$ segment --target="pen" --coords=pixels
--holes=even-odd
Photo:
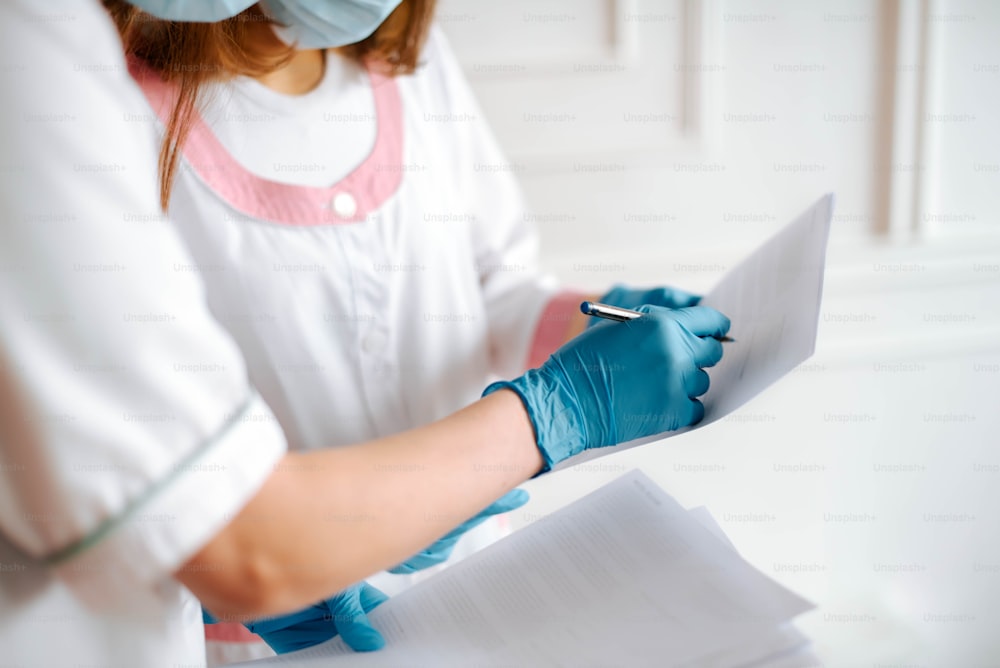
[[[586,315],[598,317],[618,322],[622,322],[634,319],[644,315],[637,311],[589,301],[583,301],[580,307],[582,312]],[[736,340],[728,336],[714,337],[721,342],[733,342]]]

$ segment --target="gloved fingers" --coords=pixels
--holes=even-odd
[[[691,402],[691,411],[690,418],[687,425],[693,425],[699,423],[704,418],[705,412],[704,406],[700,400],[692,399]]]
[[[507,493],[496,501],[485,508],[472,518],[464,522],[437,541],[432,547],[445,540],[459,537],[492,516],[516,509],[526,504],[530,498],[529,492],[521,489],[514,489]]]
[[[609,290],[597,299],[599,302],[624,308],[632,308],[643,302],[629,299],[630,293],[637,292],[622,284],[614,284]]]
[[[519,488],[515,488],[504,495],[499,499],[485,509],[480,514],[486,514],[490,516],[503,513],[508,512],[521,507],[527,503],[530,499],[530,494],[525,490]]]
[[[601,327],[612,326],[620,323],[606,319],[598,317],[588,317],[587,320],[586,329]]]
[[[337,633],[337,629],[330,619],[330,612],[324,600],[295,613],[287,615],[260,619],[244,622],[244,626],[261,637],[276,653],[281,654],[313,646],[334,637]]]
[[[329,640],[337,635],[337,630],[329,618],[329,614],[324,607],[322,616],[315,620],[268,633],[258,633],[265,642],[278,654],[282,654],[307,648]]]
[[[685,292],[685,303],[678,302],[677,308],[693,307],[699,305],[702,299],[701,295],[694,294]]]
[[[633,420],[623,423],[623,427],[630,434],[639,433],[645,435],[650,435],[663,433],[676,430],[687,424],[682,422],[685,416],[678,415],[678,410],[657,411],[641,414],[636,414]],[[623,442],[631,439],[624,439],[619,437],[618,441]]]
[[[267,617],[244,622],[243,625],[251,631],[262,636],[273,632],[282,631],[291,627],[297,627],[311,622],[318,618],[322,618],[326,613],[326,603],[320,602],[290,614],[271,617]]]
[[[432,561],[426,558],[422,552],[409,558],[405,561],[387,570],[390,573],[400,575],[408,575],[440,563],[440,561]]]
[[[695,364],[699,367],[710,367],[718,363],[722,358],[723,351],[721,342],[712,337],[722,335],[728,330],[729,320],[716,310],[706,307],[689,307],[673,310],[644,303],[638,310],[649,316],[630,321],[624,324],[637,326],[648,325],[658,325],[663,328],[663,336],[670,340],[676,340],[679,334],[688,350]],[[672,322],[671,326],[664,325]]]
[[[685,388],[689,397],[694,398],[704,394],[708,391],[710,384],[710,379],[708,373],[698,367],[685,375]]]
[[[379,605],[389,600],[389,596],[377,588],[363,581],[359,595],[360,603],[365,613],[369,612]]]
[[[453,545],[456,540],[469,530],[477,526],[487,519],[488,516],[477,516],[469,520],[467,520],[450,531],[426,549],[425,551],[436,551],[440,544],[448,543]]]
[[[410,574],[442,563],[449,558],[461,534],[456,535],[439,540],[421,552],[412,556],[388,571],[394,574]]]
[[[457,541],[468,531],[477,526],[492,516],[510,511],[520,507],[527,503],[530,498],[528,491],[520,489],[514,489],[509,492],[483,510],[473,518],[464,522],[421,552],[411,557],[388,571],[392,574],[409,574],[442,563],[448,559]]]
[[[730,320],[724,315],[711,307],[697,306],[695,307],[687,307],[670,311],[668,315],[690,332],[700,337],[723,337],[730,329]]]
[[[408,575],[424,569],[425,567],[418,566],[412,563],[412,558],[387,570],[390,574],[404,575]]]
[[[645,303],[673,309],[696,305],[701,300],[700,296],[667,286],[663,286],[652,288],[630,288],[621,284],[616,284],[598,300],[604,303],[625,308],[636,308]]]
[[[674,313],[674,310],[667,307],[646,303],[644,303],[633,309],[647,316],[620,323],[630,327],[649,325],[657,321],[661,321],[669,317],[668,314]]]
[[[356,585],[350,588],[326,601],[334,625],[346,644],[356,651],[372,651],[380,649],[385,646],[385,641],[381,634],[371,626],[361,600],[362,586]]]
[[[646,294],[647,303],[666,307],[674,309],[694,306],[701,301],[701,296],[693,294],[680,290],[664,286],[650,290]]]
[[[366,613],[362,615],[351,620],[342,622],[337,625],[340,635],[348,646],[355,651],[362,652],[376,651],[385,647],[385,641],[380,632],[370,625]]]
[[[714,366],[722,359],[724,351],[722,343],[715,338],[707,337],[692,337],[690,344],[693,356],[694,362],[698,367],[710,367]]]

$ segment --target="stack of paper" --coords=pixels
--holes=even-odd
[[[791,626],[790,620],[813,606],[756,570],[738,555],[703,508],[688,512],[642,473],[634,471],[557,512],[525,528],[397,596],[375,610],[369,617],[386,638],[386,648],[375,653],[354,653],[338,638],[313,648],[246,665],[486,667],[491,666],[734,666],[801,667],[818,665],[807,650],[808,640]]]

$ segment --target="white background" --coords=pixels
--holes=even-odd
[[[693,434],[589,464],[528,484],[534,501],[512,518],[516,526],[525,524],[634,467],[640,467],[687,506],[707,505],[742,553],[760,569],[821,605],[800,622],[829,666],[964,666],[1000,664],[1000,334],[1000,5],[988,0],[718,1],[712,0],[443,0],[438,14],[527,193],[542,232],[544,263],[570,285],[599,291],[614,282],[705,290],[739,258],[827,190],[838,193],[817,354],[811,361],[729,419]]]

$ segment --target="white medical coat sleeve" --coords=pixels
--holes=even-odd
[[[563,341],[573,312],[579,309],[579,293],[560,291],[554,278],[539,269],[539,241],[536,226],[514,175],[516,170],[503,153],[442,32],[435,26],[428,42],[425,56],[429,66],[441,68],[443,109],[434,111],[451,115],[456,120],[451,124],[457,156],[456,177],[466,198],[464,214],[473,212],[472,235],[476,262],[487,313],[493,371],[503,377],[517,376],[530,366],[537,366]]]
[[[148,122],[136,122],[148,109],[127,73],[117,33],[97,2],[9,0],[0,5],[0,40],[7,93],[0,111],[0,145],[3,151],[0,185],[0,430],[0,532],[28,555],[47,562],[85,601],[127,601],[129,589],[152,586],[175,571],[235,515],[269,475],[285,450],[284,438],[271,413],[248,384],[241,352],[208,312],[196,270],[171,225],[159,214],[155,175],[156,141]]]

